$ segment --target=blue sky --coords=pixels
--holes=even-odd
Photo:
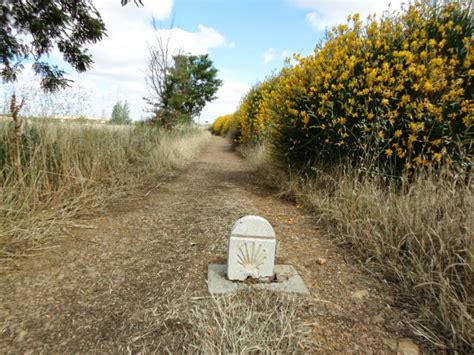
[[[284,56],[294,52],[310,52],[320,37],[322,31],[314,30],[305,19],[305,11],[292,6],[288,2],[276,0],[213,1],[209,0],[205,1],[177,0],[174,9],[175,25],[193,32],[198,24],[204,24],[217,30],[235,44],[235,48],[219,48],[211,49],[210,54],[217,67],[233,78],[251,83],[270,73],[273,68],[279,68],[283,62]],[[269,51],[273,49],[274,59],[267,63],[263,61],[264,53]]]
[[[156,37],[169,36],[175,49],[194,54],[209,54],[219,72],[219,77],[225,82],[217,94],[218,99],[206,106],[199,119],[201,123],[214,120],[216,116],[233,112],[244,94],[251,86],[283,66],[284,58],[296,53],[308,55],[323,36],[325,28],[344,22],[349,14],[357,12],[366,17],[370,13],[380,13],[392,3],[392,7],[399,9],[400,0],[156,0],[143,0],[144,6],[139,8],[131,4],[121,8],[119,0],[93,0],[108,29],[108,36],[99,43],[89,47],[95,63],[92,69],[84,74],[77,74],[67,66],[63,66],[74,81],[73,88],[49,97],[39,94],[37,83],[28,68],[15,87],[16,92],[28,97],[29,106],[24,111],[33,114],[84,115],[91,117],[109,117],[113,106],[119,100],[128,100],[134,120],[148,117],[143,99],[148,94],[144,78],[148,58],[147,45],[155,43]],[[51,54],[50,61],[63,64],[60,53],[56,50]],[[152,28],[152,17],[161,22],[162,29],[157,31]],[[171,22],[175,26],[170,30]]]

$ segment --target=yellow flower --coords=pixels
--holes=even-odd
[[[403,132],[400,130],[396,130],[394,134],[395,137],[398,138],[402,136]]]
[[[307,112],[302,110],[301,115],[303,118],[303,122],[304,126],[307,126],[309,122],[309,116]]]
[[[416,132],[423,131],[424,129],[424,123],[419,123],[411,122],[410,121],[409,126],[412,132]]]
[[[400,148],[397,149],[397,155],[400,157],[398,158],[402,158],[405,157],[406,153],[406,151]]]
[[[431,82],[429,80],[427,81],[426,81],[424,85],[424,89],[428,92],[432,91],[433,90],[433,86]]]
[[[408,138],[408,142],[415,142],[417,140],[417,136],[413,134],[410,134]]]
[[[387,157],[391,157],[393,153],[392,149],[389,148],[385,150],[385,153]]]
[[[414,158],[415,163],[418,165],[427,165],[427,161],[421,157],[419,156],[418,156]]]
[[[338,28],[340,32],[345,32],[343,31],[347,30],[348,26],[346,24],[342,24],[338,26]]]
[[[400,104],[403,105],[404,105],[410,102],[411,100],[410,96],[408,95],[404,95],[401,97]]]

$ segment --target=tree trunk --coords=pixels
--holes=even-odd
[[[24,99],[22,99],[21,103],[17,104],[16,96],[14,93],[11,98],[10,107],[12,118],[14,125],[14,129],[12,137],[12,162],[14,173],[17,179],[21,180],[22,176],[21,153],[21,145],[20,147],[21,134],[22,120],[18,116],[19,111],[20,111],[24,104]]]

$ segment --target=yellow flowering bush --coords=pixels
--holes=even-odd
[[[211,132],[216,135],[226,136],[232,128],[233,128],[237,129],[238,121],[238,120],[235,114],[227,114],[229,115],[225,115],[217,117],[215,121],[213,123],[210,128]]]
[[[332,29],[323,44],[318,45],[313,54],[306,57],[295,56],[296,64],[283,69],[279,76],[254,87],[244,99],[238,112],[242,131],[242,142],[261,139],[263,132],[269,132],[273,155],[280,161],[299,168],[312,165],[316,161],[329,162],[348,158],[356,163],[368,157],[373,158],[372,164],[384,171],[399,174],[408,169],[457,162],[471,164],[474,106],[472,98],[474,90],[472,79],[474,59],[472,25],[468,3],[454,2],[435,5],[427,1],[411,4],[404,12],[386,14],[381,18],[369,17],[367,22],[362,22],[358,15],[349,16],[348,23]]]
[[[271,124],[269,121],[270,117],[268,103],[270,103],[271,94],[277,85],[280,77],[272,77],[256,85],[249,91],[242,101],[236,113],[239,119],[239,124],[241,136],[240,139],[240,143],[250,144],[259,142],[265,139],[269,138]]]
[[[221,135],[221,132],[223,128],[224,124],[228,118],[229,115],[224,115],[216,118],[216,119],[213,123],[210,128],[211,132],[216,135]]]
[[[257,115],[259,114],[263,97],[261,87],[261,85],[255,85],[247,94],[241,103],[237,113],[239,117],[241,137],[241,143],[246,143],[248,144],[260,140],[260,134],[263,127],[257,119]]]
[[[411,171],[448,165],[470,171],[473,157],[474,75],[473,25],[469,1],[422,1],[410,4],[400,12],[385,13],[381,18],[370,17],[364,22],[356,15],[350,16],[348,22],[329,31],[325,40],[308,57],[294,56],[296,64],[286,66],[278,75],[255,86],[244,98],[236,114],[241,131],[241,144],[265,141],[271,156],[285,168],[324,170],[324,166],[338,165],[348,171],[346,161],[356,166],[357,175],[327,174],[331,178],[336,176],[331,192],[318,194],[313,206],[329,211],[326,216],[330,219],[333,213],[337,233],[350,242],[360,240],[359,251],[367,258],[384,265],[388,278],[400,282],[401,297],[418,297],[410,306],[412,311],[419,312],[416,321],[418,329],[437,345],[446,342],[446,351],[462,353],[472,352],[472,265],[471,240],[468,229],[470,195],[463,201],[463,193],[448,182],[423,189],[423,184],[429,181],[422,172],[420,181]],[[361,179],[358,173],[366,167],[384,175],[411,175],[409,193],[391,193],[371,187],[380,175],[375,173],[375,178]],[[386,218],[379,210],[395,213],[397,217]],[[386,210],[379,201],[388,201]],[[444,196],[445,206],[436,196]],[[319,179],[327,186],[328,177]],[[442,174],[431,175],[442,181]],[[448,200],[454,197],[455,202],[451,206]],[[438,215],[444,222],[437,225]]]

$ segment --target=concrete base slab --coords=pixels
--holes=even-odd
[[[269,290],[274,292],[293,293],[309,295],[309,291],[303,280],[299,275],[294,267],[290,265],[275,265],[274,269],[275,273],[275,280],[271,282],[253,282],[231,281],[226,278],[227,265],[217,264],[210,264],[208,267],[208,289],[211,294],[229,294],[234,293],[238,290],[252,287]]]

